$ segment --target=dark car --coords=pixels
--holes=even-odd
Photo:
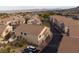
[[[24,53],[36,53],[40,51],[35,48],[37,47],[31,46],[27,46],[27,48],[26,48],[21,52]]]

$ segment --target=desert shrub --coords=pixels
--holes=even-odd
[[[5,47],[0,49],[0,53],[10,53],[11,47],[7,46]]]
[[[27,44],[27,40],[25,39],[17,39],[13,42],[9,44],[12,46],[17,47],[21,47],[26,44]]]

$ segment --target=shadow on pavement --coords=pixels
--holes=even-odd
[[[63,37],[61,29],[57,26],[55,25],[50,26],[51,28],[51,32],[53,33],[53,37],[51,41],[48,45],[48,46],[45,47],[41,53],[57,53],[58,51],[58,49],[62,40]],[[56,27],[55,28],[55,26],[56,26]]]
[[[58,49],[63,37],[64,36],[60,35],[56,34],[58,35],[54,34],[52,39],[50,43],[49,43],[47,47],[46,46],[42,52],[43,53],[55,53],[59,50]]]

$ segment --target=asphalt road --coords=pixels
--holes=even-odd
[[[47,46],[43,49],[42,53],[56,53],[57,52],[61,41],[63,36],[61,35],[53,35],[53,37],[51,41],[48,45],[49,46]]]
[[[51,23],[51,29],[52,27],[51,32],[53,32],[53,37],[49,44],[45,47],[41,53],[54,53],[58,52],[58,49],[62,40],[63,36],[61,32],[62,31],[60,31],[55,28],[54,27]]]

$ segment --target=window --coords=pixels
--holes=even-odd
[[[26,35],[26,33],[23,34]]]
[[[17,36],[17,40],[19,37],[20,36]]]
[[[6,33],[8,33],[8,30],[6,30]]]
[[[21,36],[23,34],[21,31]]]
[[[23,36],[20,36],[20,40],[22,37]]]
[[[15,33],[16,32],[11,33],[14,35]]]
[[[18,37],[14,35],[14,38]]]
[[[40,34],[39,39],[41,36]]]

